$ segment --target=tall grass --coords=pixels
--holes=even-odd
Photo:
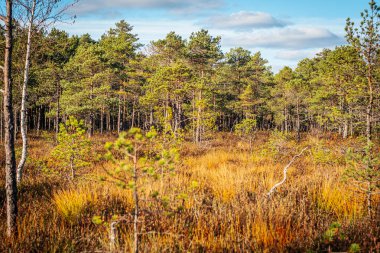
[[[182,163],[174,176],[166,178],[164,183],[151,181],[146,186],[146,200],[150,192],[157,190],[168,199],[173,211],[168,211],[151,202],[142,201],[142,209],[155,211],[150,213],[143,213],[141,219],[141,251],[146,252],[300,252],[347,251],[353,243],[357,243],[363,252],[376,252],[379,248],[379,224],[367,220],[364,197],[356,189],[341,179],[345,169],[342,148],[348,143],[340,141],[319,140],[308,138],[298,146],[295,141],[281,142],[280,153],[272,153],[267,133],[261,133],[256,140],[253,152],[249,150],[248,145],[232,135],[219,136],[205,147],[199,147],[185,142],[182,152]],[[60,176],[39,170],[39,164],[49,158],[46,152],[40,153],[41,148],[50,149],[44,140],[34,140],[32,144],[30,161],[26,170],[26,180],[20,191],[19,237],[14,241],[1,240],[0,252],[82,252],[107,251],[109,227],[107,223],[96,225],[91,222],[95,214],[108,223],[114,214],[124,215],[132,212],[133,201],[130,189],[124,189],[101,179],[107,176],[104,169],[111,165],[103,161],[97,161],[76,181],[72,183],[64,181]],[[287,180],[269,200],[265,195],[275,183],[281,180],[283,167],[300,147],[310,144],[312,149],[290,167]],[[118,247],[121,252],[129,252],[132,244],[132,226],[126,221],[118,225]],[[334,234],[325,239],[332,224],[339,224],[339,236]],[[96,148],[100,153],[105,139],[98,138]],[[5,210],[2,204],[0,219],[5,221]],[[0,236],[5,230],[5,224],[0,222]],[[4,202],[4,191],[0,190],[0,203]],[[377,209],[380,200],[376,199]],[[182,209],[175,208],[183,204]],[[327,154],[330,159],[323,159]],[[37,158],[39,163],[33,163]]]

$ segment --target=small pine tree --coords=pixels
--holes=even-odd
[[[177,162],[179,157],[177,149],[172,147],[168,149],[166,145],[168,140],[164,141],[158,136],[156,131],[153,127],[149,132],[144,133],[138,128],[132,128],[127,132],[121,133],[116,141],[107,143],[105,147],[107,151],[106,158],[112,162],[116,167],[114,171],[108,170],[107,173],[109,174],[110,180],[114,182],[119,186],[123,188],[131,188],[134,201],[133,221],[134,239],[133,252],[138,252],[139,244],[139,233],[140,235],[139,221],[142,210],[140,206],[140,195],[144,193],[144,185],[149,177],[155,179],[163,178],[164,175],[173,171],[175,163]],[[115,246],[115,242],[114,225],[126,218],[120,217],[111,223],[110,244],[110,249],[113,250]],[[166,208],[169,200],[165,196],[159,199],[159,191],[154,191],[150,193],[151,198],[158,201]]]
[[[247,119],[243,119],[241,123],[237,124],[235,127],[235,132],[237,132],[242,138],[247,139],[248,139],[250,152],[252,152],[253,145],[253,141],[255,136],[257,122],[255,119],[249,118],[245,118]]]
[[[59,167],[64,170],[69,170],[71,175],[70,176],[71,180],[75,179],[76,171],[84,167],[88,166],[88,162],[86,158],[90,151],[91,144],[86,135],[86,131],[83,120],[79,121],[74,117],[70,116],[68,120],[64,124],[60,124],[60,130],[57,137],[58,145],[53,149],[52,154],[53,158],[59,162]]]
[[[366,195],[368,217],[372,219],[374,216],[373,196],[380,194],[380,156],[377,152],[374,156],[369,150],[374,150],[374,145],[372,142],[368,144],[363,144],[359,150],[349,149],[347,153],[346,160],[348,166],[345,172],[345,178],[359,189],[359,191]],[[369,163],[371,166],[367,167]]]

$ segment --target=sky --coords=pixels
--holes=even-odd
[[[260,51],[263,57],[268,60],[275,73],[284,66],[295,67],[300,59],[312,57],[324,48],[332,48],[345,44],[345,33],[344,29],[347,16],[356,22],[360,21],[360,12],[368,7],[369,0],[233,0],[81,0],[68,11],[77,16],[74,24],[59,24],[58,28],[66,30],[70,35],[80,35],[88,32],[94,39],[98,39],[118,21],[124,20],[134,27],[133,32],[138,35],[140,42],[146,45],[151,41],[164,38],[172,30],[186,39],[193,33],[203,28],[208,30],[212,36],[222,36],[221,45],[223,52],[228,52],[231,48],[242,47],[249,50],[253,53]]]

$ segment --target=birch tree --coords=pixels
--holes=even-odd
[[[21,22],[26,26],[28,31],[27,36],[27,40],[25,60],[24,75],[22,88],[21,109],[20,113],[21,117],[20,123],[22,140],[23,142],[21,158],[17,168],[17,182],[20,183],[22,179],[22,175],[24,168],[27,156],[28,139],[27,136],[27,88],[29,79],[30,63],[33,29],[39,29],[42,27],[46,27],[55,22],[64,18],[65,18],[64,13],[72,4],[65,5],[61,7],[61,0],[17,0],[16,3],[21,11],[19,13]]]

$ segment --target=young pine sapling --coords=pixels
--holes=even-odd
[[[257,131],[256,128],[257,123],[255,119],[247,118],[235,126],[235,132],[236,132],[244,139],[249,141],[249,148],[250,152],[252,152],[253,146],[253,141],[255,137],[256,131]]]
[[[124,188],[128,188],[132,190],[134,205],[133,215],[129,215],[115,216],[110,223],[110,251],[115,250],[116,246],[116,225],[122,221],[131,222],[133,225],[133,252],[138,252],[139,248],[139,237],[142,233],[140,226],[140,217],[143,211],[150,213],[150,211],[142,209],[140,205],[142,194],[146,193],[144,186],[149,183],[149,178],[156,180],[160,178],[163,180],[163,175],[174,170],[174,165],[178,159],[178,152],[176,148],[165,149],[164,146],[157,144],[161,141],[154,127],[149,132],[143,133],[139,128],[133,128],[128,131],[120,134],[118,139],[114,142],[107,143],[105,147],[107,151],[106,158],[112,162],[115,166],[114,171],[106,170],[109,176],[109,180]],[[165,207],[167,200],[165,196],[161,200],[158,198],[159,192],[155,190],[151,190],[150,197],[159,202]],[[98,215],[93,219],[94,223],[104,223]]]
[[[74,179],[77,171],[82,168],[88,166],[88,162],[86,159],[89,153],[90,153],[91,143],[86,136],[86,132],[83,121],[79,121],[74,117],[70,116],[68,120],[64,124],[60,124],[60,130],[57,137],[58,145],[52,150],[52,155],[59,163],[58,167],[64,170],[70,169],[70,177],[72,181]]]

